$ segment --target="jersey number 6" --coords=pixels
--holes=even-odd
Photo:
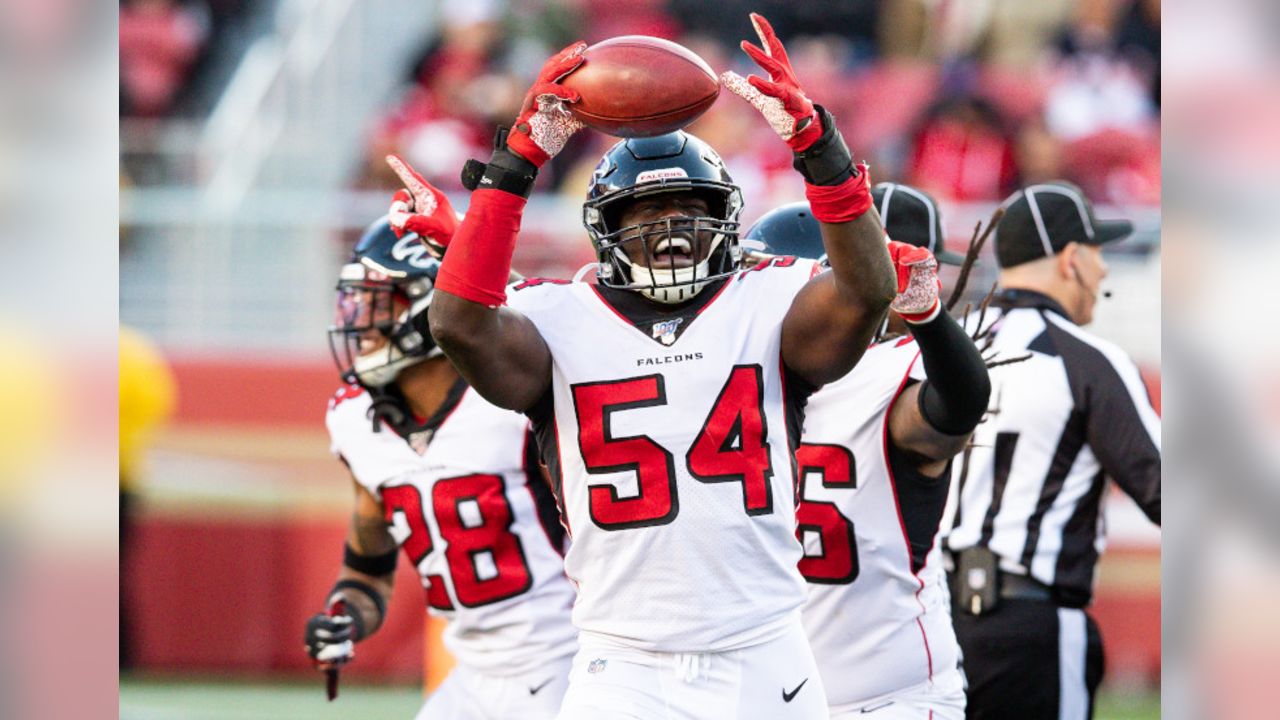
[[[638,492],[634,497],[621,498],[613,485],[592,486],[589,490],[591,517],[597,526],[609,530],[662,525],[671,522],[680,511],[673,454],[646,435],[616,437],[611,424],[613,412],[667,404],[664,380],[660,373],[631,379],[578,384],[572,387],[578,426],[578,439],[587,470],[591,475],[630,471],[636,473]],[[763,371],[759,365],[735,365],[685,459],[691,476],[706,483],[741,482],[745,512],[752,516],[772,513],[773,501],[770,480],[773,473],[763,401]]]
[[[799,571],[809,583],[835,585],[852,583],[860,571],[853,523],[843,515],[834,503],[802,499],[797,509],[797,537],[809,547],[805,537],[806,533],[815,533],[821,539],[821,555],[805,555],[798,564]],[[799,446],[796,456],[801,485],[801,498],[804,497],[804,484],[808,482],[810,474],[816,473],[825,488],[856,488],[856,464],[854,456],[847,448],[837,445],[804,443]]]

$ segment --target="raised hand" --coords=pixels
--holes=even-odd
[[[888,244],[889,253],[895,268],[897,279],[897,294],[889,307],[908,322],[918,324],[928,322],[937,316],[941,310],[939,296],[941,285],[937,275],[937,262],[932,253],[926,249],[909,244],[890,240]]]
[[[446,195],[430,183],[398,156],[389,154],[385,160],[406,187],[394,193],[389,210],[389,223],[398,238],[409,232],[418,234],[438,256],[442,254],[459,227],[459,219]]]
[[[774,131],[797,153],[803,152],[821,137],[823,131],[819,116],[813,104],[803,91],[791,65],[785,49],[767,20],[754,12],[749,16],[763,47],[758,47],[747,41],[740,42],[741,49],[762,69],[769,73],[769,81],[754,75],[744,78],[731,70],[721,74],[721,82],[731,91],[747,100],[761,113]]]
[[[583,54],[587,47],[586,43],[575,42],[552,57],[544,65],[535,82],[526,95],[520,112],[507,138],[507,144],[510,149],[540,168],[561,150],[569,138],[584,126],[568,110],[566,103],[577,102],[580,98],[578,93],[558,83],[585,61]]]
[[[387,219],[397,237],[403,237],[406,232],[417,233],[437,256],[442,255],[458,229],[458,215],[449,202],[449,198],[397,155],[387,155],[387,162],[405,186],[393,196]]]

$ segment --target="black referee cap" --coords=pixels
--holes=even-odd
[[[883,182],[876,185],[872,190],[873,199],[887,233],[892,240],[903,242],[927,249],[933,254],[940,264],[961,265],[964,259],[961,255],[945,250],[940,214],[935,200],[927,193],[911,186],[899,183]]]
[[[1005,211],[995,230],[993,243],[1000,268],[1011,267],[1044,257],[1055,255],[1071,242],[1093,245],[1100,245],[1125,238],[1133,232],[1133,224],[1127,220],[1097,220],[1092,205],[1078,186],[1066,181],[1055,181],[1021,188],[1003,202]]]

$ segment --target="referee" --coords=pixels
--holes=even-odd
[[[1096,563],[1105,543],[1102,509],[1109,477],[1158,525],[1160,518],[1160,426],[1134,362],[1116,346],[1086,332],[1107,269],[1099,246],[1131,234],[1131,222],[1095,220],[1091,205],[1076,185],[1056,182],[1025,187],[1006,200],[994,238],[1001,287],[982,325],[993,329],[993,349],[1005,357],[1030,354],[1026,361],[993,368],[990,410],[956,469],[943,525],[952,590],[954,623],[969,683],[968,719],[998,718],[1084,720],[1092,716],[1094,696],[1103,674],[1103,649],[1097,626],[1084,610],[1091,600]]]

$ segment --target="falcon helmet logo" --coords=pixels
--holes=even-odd
[[[677,329],[682,322],[684,318],[674,318],[676,319],[654,323],[652,327],[652,336],[664,345],[669,346],[675,342]]]
[[[643,171],[637,175],[635,182],[637,184],[648,182],[689,177],[687,173],[682,167],[670,167]]]

